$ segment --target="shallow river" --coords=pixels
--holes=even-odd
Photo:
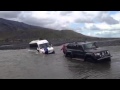
[[[81,60],[77,59],[73,59],[65,58],[61,50],[60,51],[61,47],[55,47],[56,54],[46,55],[41,55],[36,52],[31,52],[27,49],[19,50],[6,50],[4,51],[0,50],[0,79],[116,79],[120,78],[120,46],[112,46],[108,47],[103,47],[109,50],[113,56],[111,62],[94,63],[88,62],[84,62]]]

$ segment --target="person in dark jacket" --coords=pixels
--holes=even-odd
[[[46,46],[44,49],[45,50],[45,54],[48,54],[48,50]]]

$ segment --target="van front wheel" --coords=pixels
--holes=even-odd
[[[55,54],[55,51],[53,51],[53,54]]]
[[[39,53],[39,50],[36,51]]]

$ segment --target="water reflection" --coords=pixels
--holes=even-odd
[[[80,61],[73,59],[75,60],[68,58],[66,58],[66,63],[68,64],[68,68],[73,74],[74,75],[73,78],[85,79],[88,78],[102,78],[109,74],[111,70],[111,62],[104,62],[94,63],[88,62]]]

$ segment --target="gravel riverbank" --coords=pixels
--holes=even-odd
[[[12,44],[4,45],[0,45],[0,50],[11,50],[20,49],[24,49],[29,48],[29,44],[23,43],[25,44],[21,43],[23,44],[20,43],[18,44]],[[117,40],[109,40],[99,41],[95,41],[96,43],[99,47],[110,46],[116,46],[120,45],[120,39],[115,39]],[[53,46],[58,46],[62,45],[62,43],[54,43]]]

